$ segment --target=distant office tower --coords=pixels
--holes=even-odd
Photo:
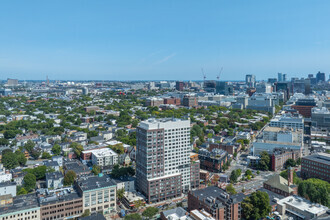
[[[283,80],[284,82],[287,81],[287,74],[283,74]]]
[[[274,84],[273,83],[277,82],[277,79],[275,78],[270,78],[268,79],[268,83]]]
[[[278,73],[278,82],[282,82],[283,80],[283,74],[282,73]]]
[[[325,73],[321,73],[320,70],[316,75],[317,84],[319,82],[325,82],[326,81],[325,78]]]
[[[176,90],[181,91],[183,91],[184,86],[184,82],[180,81],[177,81],[176,84]]]
[[[8,78],[7,81],[7,85],[10,86],[17,86],[18,84],[18,79],[12,79]]]
[[[246,75],[246,82],[247,86],[251,88],[255,88],[256,79],[255,75]]]
[[[314,77],[313,74],[308,74],[308,78],[313,78]]]
[[[182,191],[187,192],[190,188],[190,165],[190,120],[168,119],[149,119],[149,120],[141,122],[137,129],[137,143],[136,166],[136,180],[137,188],[142,194],[146,196],[148,203],[153,203],[177,197],[181,195]]]

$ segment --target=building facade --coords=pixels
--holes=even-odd
[[[182,191],[188,191],[190,187],[190,120],[168,119],[157,120],[155,119],[151,119],[146,121],[141,122],[137,129],[137,143],[136,166],[137,188],[142,194],[146,196],[148,202],[156,202],[180,196]]]
[[[317,178],[330,182],[330,154],[323,153],[319,153],[319,154],[310,155],[302,158],[301,170],[302,176],[302,177],[307,178]]]

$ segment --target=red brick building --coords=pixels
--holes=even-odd
[[[289,159],[297,160],[300,156],[300,150],[296,150],[292,149],[290,150],[280,149],[275,149],[273,152],[272,156],[271,154],[271,170],[276,171],[282,170],[284,166],[286,161]]]
[[[330,182],[330,154],[323,153],[319,153],[319,154],[310,155],[302,158],[301,171],[303,179],[304,178],[317,178]]]
[[[171,97],[169,98],[164,98],[164,104],[179,105],[181,104],[181,102],[180,98]]]
[[[271,178],[264,182],[263,187],[268,190],[270,191],[286,197],[292,195],[297,195],[298,186],[297,188],[297,186],[293,184],[293,168],[289,168],[288,171],[288,180],[284,179],[283,177],[278,174],[273,175]]]
[[[237,220],[242,219],[241,203],[246,196],[241,193],[234,195],[230,195],[224,190],[214,186],[213,186],[202,189],[188,192],[188,212],[195,209],[199,210],[203,209],[212,215],[212,217],[218,220]]]

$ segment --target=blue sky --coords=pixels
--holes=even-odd
[[[280,0],[272,1],[258,0],[216,1],[202,0],[149,0],[87,1],[79,0],[33,1],[35,0],[23,1],[0,1],[0,79],[12,78],[25,79],[45,79],[47,74],[51,79],[77,80],[81,79],[110,80],[198,80],[202,79],[201,67],[203,67],[208,79],[215,79],[221,67],[223,67],[222,80],[244,80],[246,74],[255,74],[259,80],[277,76],[277,72],[284,72],[290,77],[303,77],[320,70],[328,74],[330,70],[330,0]]]

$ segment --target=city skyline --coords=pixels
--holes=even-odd
[[[204,68],[208,80],[216,79],[222,66],[221,80],[244,79],[246,74],[254,74],[258,80],[274,77],[279,72],[285,73],[290,77],[302,77],[312,73],[323,72],[328,76],[330,65],[327,61],[330,50],[329,40],[330,32],[327,28],[329,1],[312,2],[308,1],[279,1],[275,2],[253,1],[226,2],[222,1],[197,2],[185,1],[178,2],[170,1],[157,2],[145,1],[137,3],[133,1],[123,2],[110,1],[84,2],[79,1],[57,2],[30,1],[26,3],[15,4],[14,1],[0,3],[0,25],[2,32],[0,39],[0,78],[37,79],[43,79],[48,75],[49,79],[58,80],[202,80],[201,68]]]

